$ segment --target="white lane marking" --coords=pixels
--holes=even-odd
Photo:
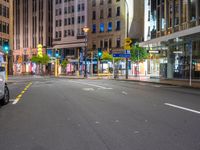
[[[13,103],[12,102],[13,105],[17,104],[20,99],[18,98],[17,97]]]
[[[180,109],[184,110],[198,114],[200,114],[200,111],[198,111],[184,107],[172,104],[168,103],[164,103],[165,105],[169,106]]]
[[[15,99],[11,99],[8,101],[13,102],[15,101]]]
[[[94,89],[92,88],[83,88],[84,91],[94,91]]]
[[[122,94],[127,95],[128,93],[124,91],[122,91]]]
[[[161,85],[151,85],[152,87],[156,87],[157,88],[161,87]]]
[[[113,89],[111,88],[105,87],[98,85],[86,83],[74,81],[70,81],[68,82],[76,83],[80,84],[87,85],[100,88],[103,89]]]

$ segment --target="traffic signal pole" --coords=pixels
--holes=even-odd
[[[6,54],[6,82],[8,79],[8,54]]]
[[[127,39],[129,36],[129,9],[128,5],[127,0],[124,0],[127,8]],[[126,79],[128,79],[128,58],[126,58]],[[127,51],[126,52],[127,54]]]

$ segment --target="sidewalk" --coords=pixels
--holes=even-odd
[[[116,80],[128,81],[141,82],[145,82],[159,84],[169,85],[173,85],[185,87],[194,88],[200,88],[200,80],[192,80],[192,86],[189,85],[189,80],[185,79],[160,79],[156,78],[144,77],[129,77],[129,79],[127,79],[120,77],[122,78],[120,78]]]

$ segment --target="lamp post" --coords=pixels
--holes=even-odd
[[[87,34],[89,31],[89,29],[86,25],[83,29],[83,30],[85,34],[85,52],[84,56],[85,62],[85,66],[84,77],[87,78]]]
[[[126,36],[128,39],[129,35],[129,9],[128,5],[127,0],[123,0],[125,1],[125,4],[127,8],[127,34]],[[128,58],[126,58],[126,79],[128,79]]]

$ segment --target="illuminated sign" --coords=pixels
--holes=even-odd
[[[160,50],[147,50],[148,53],[155,54],[160,54]]]

